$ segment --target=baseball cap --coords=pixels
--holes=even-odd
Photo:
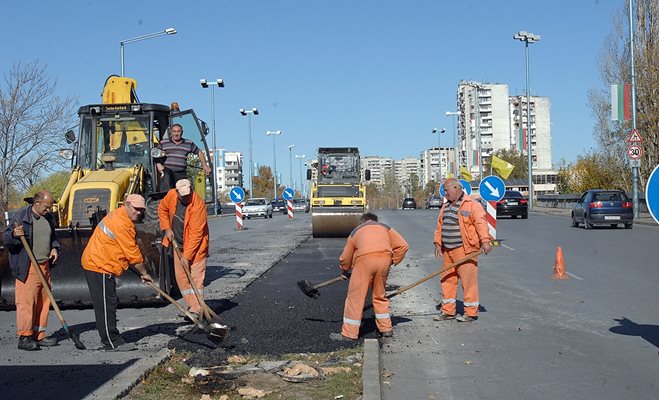
[[[176,188],[180,195],[182,196],[186,196],[190,194],[191,190],[191,182],[187,179],[181,179],[176,182]]]
[[[138,194],[131,194],[126,197],[125,203],[126,202],[130,202],[134,209],[135,208],[142,208],[142,209],[146,208],[145,203],[145,198]]]

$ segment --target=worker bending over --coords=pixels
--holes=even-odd
[[[369,288],[372,287],[372,299],[378,331],[385,337],[393,336],[392,325],[389,310],[389,301],[386,297],[385,288],[390,266],[399,264],[404,258],[408,250],[408,244],[396,230],[384,224],[378,222],[378,217],[372,213],[364,213],[361,218],[362,223],[351,232],[340,258],[340,266],[344,280],[348,278],[348,272],[352,269],[347,296],[345,304],[342,330],[340,334],[334,333],[330,334],[330,338],[334,340],[354,340],[358,339],[365,299]]]
[[[209,248],[209,232],[207,220],[207,211],[205,202],[198,194],[192,191],[191,184],[188,179],[182,179],[176,182],[176,189],[169,190],[159,205],[158,210],[160,226],[164,236],[163,245],[168,247],[174,238],[181,249],[183,260],[174,254],[175,275],[178,286],[190,312],[198,317],[202,309],[192,287],[193,283],[203,297],[204,282]],[[191,270],[192,284],[188,279],[182,266],[182,262]]]

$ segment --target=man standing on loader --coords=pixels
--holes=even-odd
[[[145,210],[145,199],[136,193],[127,196],[122,207],[116,209],[102,219],[96,227],[83,253],[81,262],[90,292],[96,320],[96,326],[103,344],[106,351],[129,351],[138,349],[134,343],[126,343],[116,326],[117,321],[116,314],[118,303],[116,287],[116,277],[122,275],[131,264],[138,271],[143,282],[152,282],[153,280],[146,270],[143,257],[136,241],[136,232],[134,224]]]
[[[187,158],[189,154],[197,154],[206,175],[210,175],[211,169],[208,165],[203,151],[197,147],[195,143],[182,137],[183,133],[183,127],[179,124],[174,124],[169,128],[171,135],[169,138],[161,141],[159,146],[166,154],[166,158],[163,163],[159,162],[155,165],[160,174],[160,191],[166,191],[171,189],[174,185],[174,183],[182,179],[187,179]]]
[[[343,324],[341,333],[330,333],[330,338],[334,340],[354,340],[358,339],[365,299],[368,289],[372,287],[372,300],[376,321],[376,326],[384,338],[393,336],[392,324],[389,311],[389,301],[386,297],[385,288],[390,266],[399,264],[404,258],[408,250],[408,245],[404,238],[394,229],[384,224],[378,222],[378,217],[372,213],[364,213],[361,218],[362,223],[353,230],[349,237],[339,260],[342,274],[347,280],[347,273],[352,270],[344,311]]]
[[[167,247],[174,239],[181,250],[182,260],[174,253],[175,276],[178,286],[190,312],[195,316],[199,316],[201,312],[201,306],[194,292],[193,283],[202,296],[203,290],[209,246],[209,232],[207,220],[207,211],[205,202],[198,194],[192,191],[191,184],[188,179],[182,179],[176,182],[176,188],[169,191],[159,204],[158,211],[161,229],[164,235],[163,245]],[[190,268],[193,282],[189,281],[183,267]]]
[[[16,322],[19,339],[18,348],[26,351],[37,350],[42,346],[47,347],[57,345],[58,339],[52,336],[46,338],[46,329],[50,304],[50,300],[35,270],[30,267],[30,261],[27,251],[23,246],[20,237],[24,236],[32,249],[35,257],[44,276],[50,286],[50,266],[57,262],[59,245],[54,228],[55,222],[52,216],[48,211],[53,207],[54,199],[50,192],[44,190],[36,193],[33,198],[33,203],[17,211],[10,221],[8,227],[4,230],[3,241],[9,252],[9,263],[12,275],[16,278],[15,285]]]

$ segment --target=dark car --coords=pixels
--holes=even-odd
[[[277,198],[272,200],[271,201],[272,209],[273,213],[278,212],[283,213],[287,213],[285,200],[281,198]]]
[[[402,209],[415,209],[417,208],[417,204],[415,199],[413,198],[405,198],[402,203]]]
[[[528,219],[528,202],[519,191],[506,190],[503,198],[497,202],[497,217],[506,215],[515,218],[520,215],[522,219]]]
[[[443,204],[443,200],[442,196],[438,196],[434,195],[429,197],[426,201],[425,207],[426,209],[437,208],[441,208]]]
[[[572,223],[572,227],[578,227],[579,223],[583,223],[585,229],[593,228],[594,225],[609,225],[616,228],[618,224],[624,224],[625,229],[631,229],[633,226],[633,208],[632,203],[624,191],[618,190],[607,190],[598,189],[587,191],[583,194],[574,207],[571,213]]]

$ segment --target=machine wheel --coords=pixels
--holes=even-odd
[[[632,229],[633,227],[633,223],[625,223],[624,225],[625,229]]]
[[[610,224],[611,228],[617,228],[617,224]]]
[[[271,213],[269,216],[270,220],[271,219],[273,218],[273,214]]]
[[[521,216],[522,219],[528,219],[528,212],[527,212],[523,214]]]
[[[579,223],[577,222],[575,217],[574,214],[572,214],[571,219],[572,220],[571,225],[573,227],[578,227],[579,225]]]
[[[587,217],[585,217],[584,222],[584,228],[587,229],[591,229],[593,228],[593,224],[591,223]]]

